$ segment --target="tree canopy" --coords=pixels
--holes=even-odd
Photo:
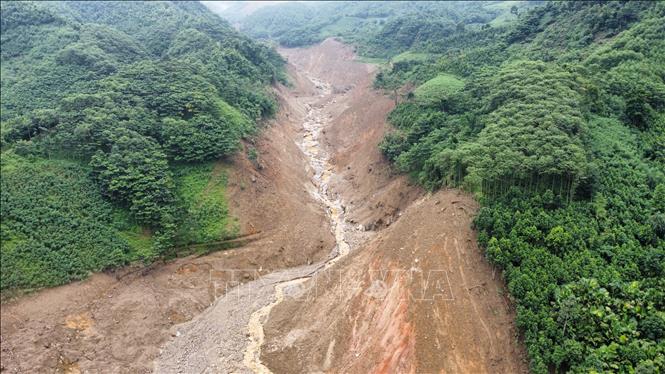
[[[199,204],[182,196],[178,179],[196,175],[206,183],[212,180],[209,169],[206,174],[195,167],[179,167],[180,173],[173,175],[177,164],[201,165],[229,156],[237,150],[242,139],[255,131],[257,121],[274,113],[276,105],[266,86],[283,79],[282,59],[274,50],[239,34],[226,22],[199,3],[158,2],[3,2],[1,6],[2,34],[2,114],[3,200],[8,202],[2,211],[3,243],[3,269],[2,288],[34,287],[57,284],[84,276],[87,272],[141,258],[148,260],[177,244],[194,240],[218,240],[233,233],[229,226],[212,229],[203,220],[199,228],[205,235],[194,232],[185,237],[179,229],[187,218],[188,204]],[[19,170],[5,174],[4,164],[21,165],[39,182],[48,176],[47,170],[64,167],[69,174],[75,174],[73,191],[56,192],[38,183],[64,211],[75,212],[83,207],[71,201],[84,190],[78,186],[98,186],[80,198],[89,205],[101,205],[93,210],[95,224],[81,225],[76,238],[100,235],[91,259],[61,267],[59,263],[91,254],[77,244],[55,240],[44,248],[38,224],[52,214],[34,207],[38,202],[21,192],[20,185],[25,177]],[[52,262],[58,275],[39,277],[33,274],[38,268],[26,265],[34,255],[33,251],[55,251],[39,261],[46,266]],[[221,193],[213,205],[228,214]],[[112,228],[121,215],[124,229]],[[32,219],[18,218],[19,213],[32,215]],[[4,267],[5,261],[24,265]],[[42,173],[38,166],[52,165]],[[220,223],[230,221],[220,216]]]
[[[508,21],[517,17],[510,13],[510,9],[496,3],[487,1],[477,2],[456,1],[452,2],[423,1],[415,2],[341,1],[339,2],[291,2],[263,7],[246,16],[237,14],[237,8],[231,7],[219,14],[238,23],[241,30],[256,38],[274,40],[286,47],[304,46],[319,42],[328,37],[338,37],[347,42],[354,44],[362,54],[374,57],[389,57],[414,47],[421,46],[464,31],[468,28],[475,29],[486,23],[503,20]],[[539,2],[519,2],[520,7],[527,9],[534,6]]]
[[[408,64],[398,55],[376,77],[377,88],[408,90],[389,118],[395,129],[380,144],[385,156],[429,189],[459,185],[478,196],[482,206],[474,223],[488,258],[501,268],[517,310],[517,325],[522,329],[533,372],[657,372],[665,370],[665,313],[665,224],[662,198],[665,187],[664,136],[665,100],[665,6],[655,2],[554,2],[519,13],[519,19],[511,25],[491,26],[457,33],[411,49]]]

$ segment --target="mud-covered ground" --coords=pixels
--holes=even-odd
[[[471,222],[478,206],[470,196],[455,190],[445,190],[428,195],[409,184],[405,178],[393,176],[377,146],[388,129],[384,119],[394,104],[390,98],[371,89],[372,77],[367,66],[353,61],[351,51],[329,40],[318,46],[284,52],[292,64],[311,75],[328,78],[341,94],[336,99],[339,106],[327,108],[331,120],[326,130],[324,143],[333,158],[335,170],[331,188],[339,192],[347,208],[347,218],[375,231],[355,247],[349,256],[300,285],[302,292],[274,306],[264,327],[265,341],[262,351],[262,362],[274,373],[302,373],[321,372],[344,373],[514,373],[528,371],[524,352],[514,324],[514,315],[500,276],[486,261],[477,245]]]

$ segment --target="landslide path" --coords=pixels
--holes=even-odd
[[[302,116],[291,118],[301,130],[294,140],[308,161],[310,181],[303,186],[326,213],[335,241],[328,258],[313,264],[275,272],[232,290],[197,318],[176,328],[175,337],[165,344],[156,365],[158,372],[311,373],[355,373],[526,372],[524,356],[513,321],[513,314],[500,278],[484,260],[470,225],[477,206],[470,196],[452,189],[428,195],[401,177],[393,174],[377,147],[387,129],[384,119],[395,103],[371,88],[374,67],[357,62],[351,49],[333,40],[328,40],[319,45],[304,49],[289,49],[280,51],[288,60],[294,84],[285,99],[289,106],[302,108]]]
[[[282,296],[283,300],[272,307],[264,324],[260,362],[273,373],[460,373],[516,373],[528,371],[525,357],[514,323],[514,315],[499,274],[488,264],[477,244],[471,221],[478,207],[471,197],[456,190],[443,190],[433,194],[426,194],[409,184],[405,178],[394,176],[376,147],[388,129],[384,119],[394,104],[390,99],[372,90],[372,72],[369,66],[353,61],[352,51],[333,41],[329,40],[313,48],[282,51],[297,70],[327,80],[338,94],[323,111],[330,118],[323,131],[322,144],[329,154],[333,170],[330,187],[343,200],[346,221],[364,230],[364,235],[352,242],[351,251],[334,265],[320,270],[298,285],[299,292]]]
[[[291,106],[304,108],[304,116],[297,119],[300,123],[300,135],[294,140],[308,162],[308,169],[311,180],[304,187],[314,201],[318,202],[326,213],[335,242],[327,259],[311,265],[296,267],[273,273],[234,289],[221,298],[208,310],[191,322],[176,327],[176,338],[168,342],[163,348],[162,353],[156,363],[156,372],[243,372],[268,373],[272,371],[261,362],[261,350],[265,340],[264,325],[273,308],[285,300],[303,293],[302,284],[318,273],[332,267],[340,260],[349,254],[352,248],[369,236],[362,225],[353,225],[345,219],[346,207],[339,193],[331,185],[337,174],[337,169],[332,163],[329,147],[324,144],[324,133],[335,117],[332,113],[348,99],[350,87],[342,89],[316,76],[316,72],[305,71],[292,65],[291,74],[297,84],[289,100]],[[328,48],[348,53],[345,47],[330,40]],[[368,75],[364,65],[358,63]],[[298,92],[304,89],[306,93]]]
[[[275,88],[281,111],[251,146],[258,150],[258,160],[249,160],[242,152],[230,163],[219,163],[229,174],[229,197],[232,213],[239,218],[242,233],[254,239],[246,246],[201,257],[184,258],[135,273],[97,274],[86,281],[46,290],[2,304],[2,368],[8,372],[304,373],[320,372],[351,373],[526,372],[523,349],[517,340],[512,311],[499,275],[485,262],[470,224],[477,206],[471,197],[451,189],[429,195],[393,172],[376,147],[389,129],[385,118],[394,106],[393,100],[372,89],[374,66],[355,61],[354,50],[332,39],[310,48],[280,50],[287,59],[292,86]]]

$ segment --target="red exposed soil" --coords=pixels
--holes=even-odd
[[[274,308],[267,324],[263,360],[275,373],[301,373],[322,371],[340,373],[391,373],[400,372],[437,373],[441,372],[504,373],[527,372],[527,366],[513,321],[513,314],[500,278],[485,261],[470,227],[476,205],[469,196],[453,190],[446,190],[423,198],[405,210],[398,220],[334,267],[320,274],[303,287],[309,288],[308,293],[296,299],[289,299]]]

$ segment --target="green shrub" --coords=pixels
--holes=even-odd
[[[91,272],[124,264],[130,260],[151,258],[154,254],[150,248],[140,250],[126,239],[128,232],[139,228],[128,216],[117,216],[115,208],[103,199],[96,184],[88,177],[89,169],[78,162],[21,157],[11,152],[3,152],[1,156],[2,161],[1,196],[2,268],[1,288],[35,288],[58,285],[74,280],[84,278]]]
[[[441,106],[453,96],[461,91],[464,87],[464,82],[451,75],[445,74],[440,74],[419,86],[414,92],[416,102],[425,106]]]

